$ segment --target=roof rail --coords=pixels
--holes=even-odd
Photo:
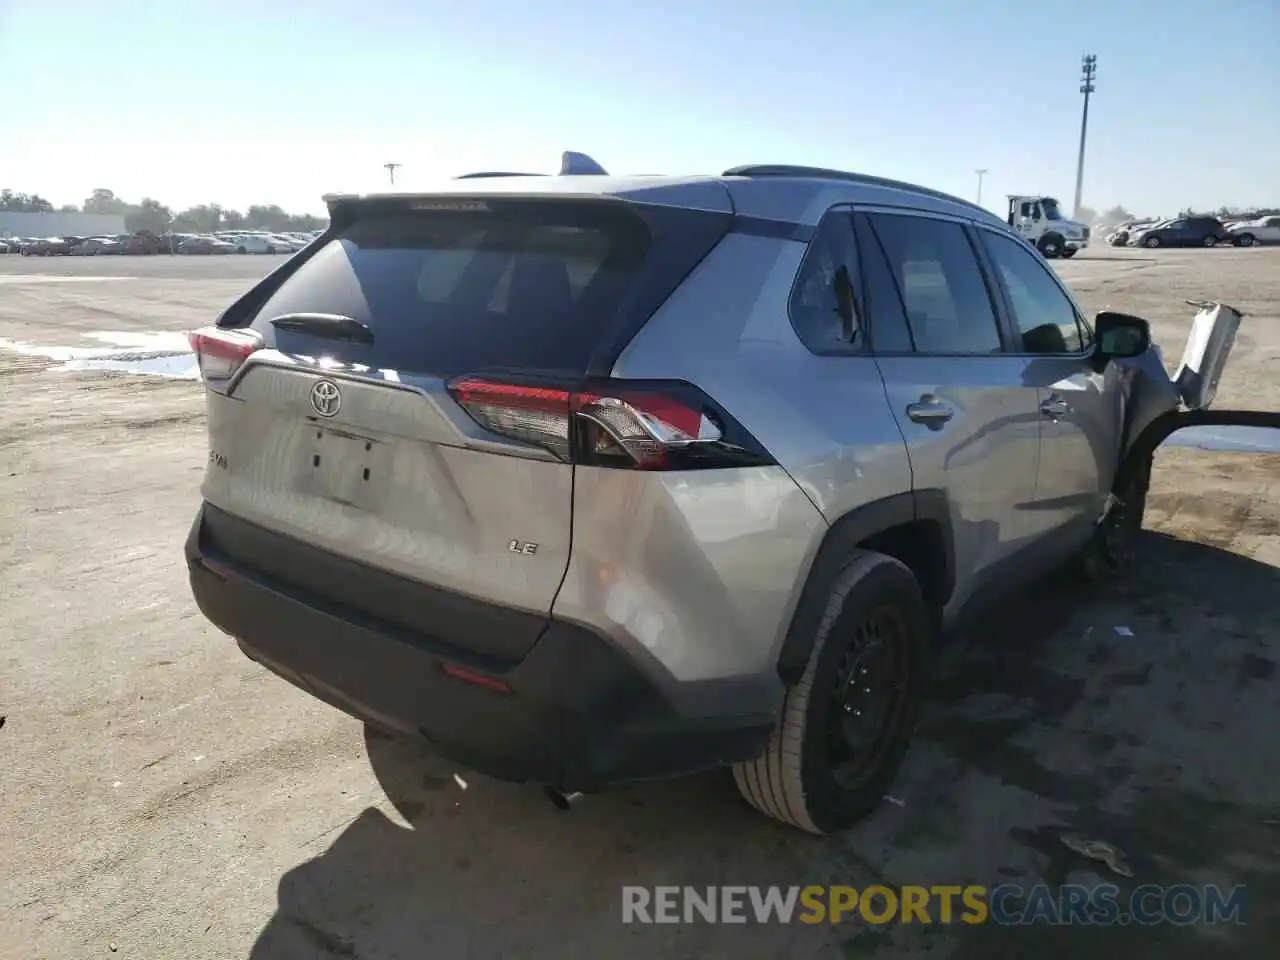
[[[492,172],[478,172],[459,175],[453,179],[461,179],[486,178],[499,177],[545,176],[545,174],[535,173],[502,172],[497,171]]]
[[[877,176],[827,168],[780,164],[756,164],[733,167],[723,172],[722,177],[785,177],[827,179],[904,190],[959,204],[991,215],[990,211],[973,202],[933,189],[910,183]]]

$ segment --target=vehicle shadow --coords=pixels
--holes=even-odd
[[[315,957],[728,957],[873,956],[1101,958],[1159,954],[1168,958],[1262,956],[1280,939],[1280,744],[1273,739],[1276,648],[1271,638],[1280,570],[1223,550],[1144,532],[1133,572],[1102,588],[1071,585],[1053,576],[973,623],[942,650],[935,692],[892,801],[846,836],[822,840],[773,823],[746,807],[725,772],[611,790],[559,812],[534,788],[503,784],[461,771],[419,746],[370,734],[366,739],[372,769],[403,824],[376,806],[364,811],[323,854],[287,872],[279,882],[277,910],[252,949],[251,960]],[[1105,882],[1248,885],[1249,925],[1224,927],[870,926],[622,924],[623,885],[740,885],[999,883]],[[1120,846],[1135,869],[1127,880],[1069,851],[1058,839],[1068,829]]]

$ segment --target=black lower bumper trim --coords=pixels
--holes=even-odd
[[[201,547],[202,516],[197,516],[186,549],[192,592],[205,617],[236,639],[245,654],[318,698],[378,727],[426,738],[445,756],[463,765],[503,780],[540,782],[565,791],[591,791],[616,783],[703,770],[759,756],[773,727],[772,717],[689,718],[675,711],[653,683],[614,645],[589,630],[552,620],[526,658],[493,676],[510,690],[491,689],[445,673],[445,664],[474,669],[476,660],[435,637],[420,637],[367,622],[352,621]]]

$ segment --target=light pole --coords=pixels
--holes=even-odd
[[[975,170],[977,177],[977,185],[976,204],[981,205],[983,182],[985,175],[990,171],[985,168],[979,168]]]
[[[390,162],[384,164],[384,168],[388,170],[391,185],[395,185],[395,170],[403,165],[399,163]]]
[[[1094,81],[1096,77],[1096,55],[1084,55],[1082,59],[1080,91],[1083,95],[1083,106],[1075,194],[1073,216],[1078,218],[1081,206],[1084,165],[1090,96],[1095,90]]]

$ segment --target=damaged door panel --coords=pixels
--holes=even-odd
[[[1215,301],[1187,301],[1198,309],[1180,364],[1170,379],[1156,349],[1149,349],[1134,357],[1115,360],[1123,381],[1124,442],[1113,488],[1113,500],[1138,482],[1143,496],[1154,453],[1171,434],[1186,426],[1242,426],[1280,428],[1280,411],[1210,410],[1244,314],[1235,308]]]

